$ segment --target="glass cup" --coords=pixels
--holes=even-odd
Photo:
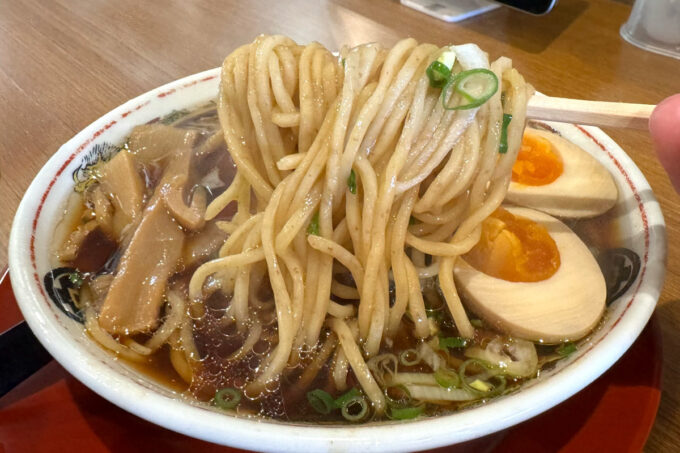
[[[680,59],[680,0],[636,0],[629,19],[620,29],[621,36],[627,41],[643,49]]]

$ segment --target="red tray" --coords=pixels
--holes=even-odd
[[[654,316],[633,346],[612,368],[592,384],[565,402],[534,418],[504,431],[466,443],[438,449],[432,452],[579,452],[638,452],[642,450],[654,422],[660,399],[661,357],[661,336],[657,322]],[[140,452],[161,451],[165,453],[190,451],[211,452],[238,452],[242,450],[217,446],[164,429],[128,413],[100,397],[71,376],[54,360],[0,399],[0,453],[86,451],[90,453],[109,452]],[[0,272],[0,333],[22,320],[6,272]]]

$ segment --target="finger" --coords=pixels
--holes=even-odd
[[[676,191],[680,193],[680,94],[676,94],[664,100],[657,105],[650,118],[649,127],[652,138],[658,158],[668,174],[671,181]]]

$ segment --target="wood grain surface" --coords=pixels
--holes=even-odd
[[[561,0],[551,14],[539,18],[502,8],[458,24],[447,24],[404,7],[394,0],[258,1],[214,0],[202,1],[76,0],[9,0],[0,2],[0,263],[6,262],[8,238],[13,215],[32,178],[53,152],[82,128],[126,100],[172,80],[220,65],[224,57],[240,44],[251,41],[258,33],[283,33],[300,42],[318,41],[332,49],[374,40],[391,46],[397,39],[408,36],[438,44],[476,42],[494,58],[504,54],[512,58],[515,66],[537,89],[552,96],[651,104],[680,91],[680,61],[640,50],[620,39],[619,29],[630,13],[630,1],[594,0]],[[663,393],[660,409],[646,449],[651,452],[673,451],[680,442],[680,334],[676,333],[680,320],[680,200],[656,158],[646,131],[604,129],[629,153],[648,179],[665,213],[669,243],[667,279],[657,310],[663,333],[664,362]]]

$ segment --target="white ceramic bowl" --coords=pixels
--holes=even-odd
[[[653,312],[663,283],[666,250],[664,221],[659,207],[646,180],[628,156],[600,129],[555,123],[549,126],[593,155],[611,171],[619,188],[619,222],[624,245],[640,257],[640,271],[632,285],[609,308],[604,326],[594,334],[586,346],[516,392],[483,405],[450,415],[405,422],[384,422],[358,426],[317,426],[240,418],[219,413],[205,405],[187,400],[111,357],[85,335],[81,324],[68,317],[47,297],[43,277],[50,269],[49,255],[53,231],[74,183],[74,175],[95,149],[122,143],[133,127],[176,110],[202,105],[216,96],[220,70],[214,69],[182,79],[151,91],[128,102],[105,115],[86,128],[58,150],[39,172],[26,193],[15,216],[10,240],[9,259],[12,284],[22,312],[36,336],[61,365],[91,389],[120,407],[145,419],[184,434],[216,443],[255,450],[299,452],[304,451],[413,451],[461,442],[483,436],[521,422],[558,404],[589,384],[611,366],[635,340]]]

